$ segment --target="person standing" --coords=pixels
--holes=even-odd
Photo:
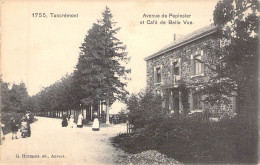
[[[32,136],[31,135],[31,129],[30,125],[32,121],[30,114],[30,111],[27,111],[25,116],[28,128],[28,137]]]
[[[68,122],[67,117],[66,115],[63,115],[62,126],[63,127],[67,127],[68,126]]]
[[[20,130],[22,139],[23,138],[28,137],[29,136],[28,132],[29,134],[29,128],[28,123],[25,116],[23,116],[21,120],[21,129]]]
[[[0,117],[0,144],[2,144],[2,141],[5,140],[5,136],[4,136],[2,128],[6,126],[3,124],[2,125],[1,119],[1,115]]]
[[[92,129],[94,131],[99,131],[100,126],[99,128],[99,122],[98,118],[95,118],[93,122]]]
[[[11,126],[12,136],[12,140],[17,139],[18,139],[17,136],[18,129],[18,125],[15,119],[13,118],[15,117],[11,117]]]
[[[80,113],[78,117],[77,123],[77,127],[80,128],[84,127],[83,126],[83,122],[82,124],[83,117],[81,113]]]
[[[73,115],[71,115],[69,121],[69,127],[72,128],[73,128],[74,124],[74,120]]]

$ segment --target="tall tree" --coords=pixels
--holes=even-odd
[[[29,97],[26,86],[22,81],[19,85],[13,84],[11,89],[10,92],[10,107],[10,111],[17,112],[25,112],[27,109],[27,102],[29,98]]]
[[[256,0],[222,0],[217,3],[214,12],[214,22],[219,28],[218,36],[221,40],[221,48],[210,45],[205,46],[205,51],[214,52],[212,60],[205,64],[214,74],[207,80],[203,82],[198,82],[195,86],[203,86],[200,91],[208,95],[206,100],[214,104],[220,102],[224,102],[228,101],[228,96],[237,96],[237,101],[236,108],[239,115],[248,113],[254,116],[258,109],[257,107],[258,101],[258,77],[259,55],[258,48],[259,26],[259,2]]]
[[[84,40],[81,47],[80,46],[81,51],[74,75],[74,79],[75,85],[79,87],[77,91],[81,91],[81,100],[85,105],[92,104],[96,110],[98,103],[102,100],[109,100],[109,104],[111,104],[117,99],[123,99],[128,92],[125,90],[128,72],[130,74],[130,70],[125,68],[124,64],[128,63],[129,59],[126,52],[125,53],[126,46],[115,37],[120,28],[115,28],[116,23],[112,21],[112,14],[107,6],[105,10],[102,14],[103,18],[96,23],[94,23],[92,27],[88,32],[88,34]]]
[[[10,110],[10,104],[11,106],[10,99],[10,92],[9,87],[8,89],[9,84],[5,82],[4,83],[2,79],[0,76],[1,90],[1,96],[0,94],[1,100],[1,111],[8,111],[9,108]]]
[[[227,42],[221,50],[218,56],[222,65],[219,65],[219,69],[217,70],[219,82],[225,82],[225,80],[231,80],[223,85],[223,87],[228,87],[233,82],[233,86],[237,96],[237,107],[238,116],[241,124],[245,125],[249,124],[252,127],[257,127],[258,123],[258,108],[259,96],[258,94],[259,88],[258,84],[259,68],[259,1],[255,0],[224,0],[217,3],[214,13],[214,21],[221,29],[220,34]],[[257,145],[259,140],[256,132],[248,132],[243,134],[238,138],[236,143],[237,153],[237,160],[241,160],[241,162],[247,159],[251,159],[255,162],[259,161],[257,155],[258,150]],[[244,131],[242,130],[237,130],[236,133]]]
[[[227,78],[231,80],[235,83],[235,90],[237,94],[237,107],[238,113],[245,113],[251,109],[257,112],[258,92],[258,79],[259,54],[258,50],[259,28],[259,2],[256,0],[226,0],[218,2],[216,6],[214,13],[214,23],[221,27],[221,31],[220,36],[224,38],[229,42],[224,46],[221,53],[219,56],[221,60],[222,65],[218,71],[219,79],[225,80]]]

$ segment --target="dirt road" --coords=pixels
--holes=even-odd
[[[6,139],[1,147],[1,164],[71,164],[115,164],[120,157],[127,155],[122,151],[113,147],[110,142],[109,138],[116,135],[121,132],[121,133],[126,132],[126,125],[123,124],[119,125],[112,125],[108,127],[101,128],[100,131],[92,131],[91,127],[75,128],[65,128],[61,127],[61,119],[57,119],[41,117],[37,117],[38,121],[32,124],[31,123],[32,136],[28,138],[20,138],[16,140],[11,140],[11,134],[6,135]]]

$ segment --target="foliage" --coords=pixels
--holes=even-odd
[[[6,134],[11,132],[11,120],[9,120],[13,117],[16,121],[19,126],[20,126],[21,121],[22,117],[26,114],[24,113],[8,112],[2,112],[1,115],[1,123],[2,123],[6,126],[4,127],[3,128],[3,133]],[[32,121],[32,122],[36,121],[36,120],[32,114],[30,114]]]
[[[102,14],[103,18],[96,23],[94,23],[92,27],[89,31],[80,48],[81,50],[75,72],[74,73],[74,83],[78,90],[83,91],[81,96],[81,101],[86,105],[90,104],[97,105],[99,101],[109,99],[110,105],[117,99],[124,99],[128,93],[125,89],[126,85],[127,75],[131,71],[127,69],[121,64],[126,63],[130,60],[128,59],[126,51],[125,53],[126,46],[115,37],[120,28],[114,28],[116,23],[112,21],[112,15],[108,7],[106,9]]]
[[[202,63],[206,68],[210,70],[209,77],[199,79],[186,84],[188,86],[196,93],[202,93],[204,96],[204,102],[211,105],[228,104],[230,103],[230,97],[236,96],[236,111],[239,116],[246,114],[253,116],[257,116],[258,105],[258,71],[259,61],[258,48],[259,26],[259,2],[255,0],[222,0],[217,3],[214,13],[214,22],[218,28],[218,32],[216,37],[220,39],[220,44],[216,43],[215,44],[209,43],[203,47],[205,54],[214,54],[214,56],[210,56],[207,60],[196,60]],[[251,118],[256,122],[256,119]]]
[[[37,94],[33,96],[29,96],[25,85],[22,81],[19,85],[13,84],[11,89],[9,91],[9,84],[4,82],[1,83],[1,110],[4,112],[24,112],[28,110],[32,112],[46,111],[63,110],[77,109],[80,107],[80,103],[72,85],[72,75],[66,75],[60,80],[49,86],[44,88]]]
[[[9,84],[1,81],[1,111],[22,112],[28,110],[36,112],[42,111],[43,112],[77,109],[85,107],[92,103],[95,103],[94,108],[97,108],[98,101],[104,100],[109,97],[110,105],[117,99],[123,99],[129,93],[125,90],[127,78],[127,74],[131,72],[122,65],[127,63],[129,60],[125,51],[126,47],[123,43],[118,40],[115,36],[119,30],[119,28],[115,28],[115,22],[112,21],[112,15],[109,9],[107,8],[102,14],[103,18],[97,22],[99,23],[94,23],[92,28],[89,31],[81,47],[80,46],[81,51],[76,69],[73,74],[69,75],[67,74],[58,81],[47,87],[45,87],[37,94],[29,97],[25,84],[21,82],[19,85],[13,84],[11,90],[9,90]]]
[[[32,102],[35,104],[32,107],[33,111],[46,111],[63,110],[65,111],[73,108],[75,109],[79,108],[80,104],[79,101],[76,100],[77,96],[75,92],[73,90],[72,79],[72,75],[67,75],[61,78],[61,80],[56,82],[48,87],[43,88],[37,95],[33,96],[32,97]]]
[[[10,100],[10,96],[8,95],[10,95],[10,91],[8,87],[9,85],[8,83],[4,82],[1,80],[1,111],[8,111],[8,110],[11,105],[9,104],[11,104]]]
[[[128,117],[129,123],[133,125],[133,129],[137,130],[135,129],[143,128],[148,125],[150,126],[157,121],[160,121],[165,114],[167,113],[163,111],[162,104],[162,99],[160,95],[156,95],[150,92],[142,93],[136,94],[132,94],[126,101],[128,111],[129,109]]]
[[[30,100],[30,98],[28,94],[27,89],[24,83],[22,82],[19,84],[13,84],[11,89],[9,89],[9,83],[3,82],[2,78],[0,81],[1,85],[1,111],[6,112],[25,112],[28,108],[28,103]]]
[[[214,22],[219,28],[218,36],[221,40],[221,49],[211,46],[205,46],[206,50],[210,52],[214,52],[214,56],[212,61],[204,64],[214,73],[207,81],[197,83],[193,86],[201,87],[199,91],[207,95],[205,101],[212,103],[213,104],[221,102],[226,104],[228,101],[227,97],[233,96],[237,96],[237,104],[236,106],[239,114],[244,111],[248,111],[248,107],[253,107],[257,112],[258,84],[257,76],[258,77],[259,56],[258,48],[259,26],[259,2],[256,0],[222,0],[217,3],[214,12]]]
[[[131,153],[138,153],[147,150],[156,150],[183,163],[190,163],[194,164],[201,163],[226,163],[236,163],[240,164],[247,163],[257,163],[257,146],[258,139],[257,130],[257,126],[250,125],[246,120],[241,120],[237,118],[229,119],[223,119],[218,122],[209,122],[204,120],[199,116],[194,116],[190,117],[182,115],[177,116],[165,117],[160,122],[156,122],[156,127],[152,128],[149,126],[141,131],[128,134],[121,134],[112,139],[114,145],[121,148],[125,151]]]

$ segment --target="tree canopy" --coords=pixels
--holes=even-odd
[[[228,96],[237,96],[237,112],[246,111],[249,109],[257,110],[258,86],[258,79],[259,54],[258,50],[259,26],[259,2],[256,0],[222,0],[217,3],[214,12],[214,22],[219,28],[218,36],[221,40],[220,49],[215,47],[208,47],[208,50],[213,51],[215,56],[212,64],[206,64],[212,70],[214,74],[205,84],[205,82],[201,83],[203,87],[201,91],[208,94],[206,100],[212,102],[213,104],[224,99]]]
[[[6,112],[25,112],[28,108],[28,103],[30,102],[30,98],[28,94],[27,89],[25,85],[26,84],[22,82],[19,84],[12,84],[12,87],[9,89],[10,84],[5,82],[4,83],[2,79],[0,79],[1,89],[1,111]]]
[[[103,18],[94,23],[92,27],[89,31],[82,44],[80,48],[81,50],[75,72],[74,73],[74,83],[76,87],[79,87],[77,91],[81,91],[81,102],[86,105],[91,104],[97,104],[98,101],[109,99],[111,105],[116,99],[123,99],[126,95],[128,93],[125,88],[127,84],[126,85],[127,76],[130,71],[124,65],[128,63],[129,59],[125,51],[126,47],[123,43],[116,38],[116,35],[120,28],[115,28],[116,22],[112,22],[112,14],[107,6],[105,10],[102,14]]]

